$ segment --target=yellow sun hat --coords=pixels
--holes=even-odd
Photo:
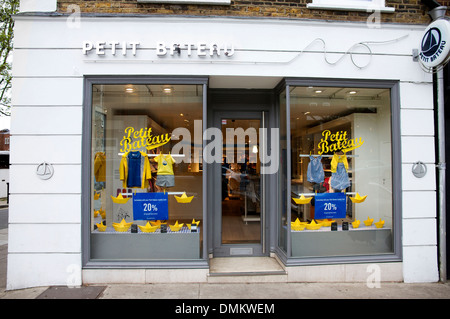
[[[111,199],[112,199],[114,203],[120,204],[124,204],[127,203],[130,198],[123,198],[122,194],[120,194],[116,197],[113,197],[111,194]]]
[[[355,203],[360,203],[364,202],[367,197],[367,195],[363,196],[360,196],[357,192],[355,197],[349,197],[352,202]]]
[[[160,226],[152,226],[148,221],[147,224],[144,226],[138,225],[138,226],[142,232],[148,233],[153,232],[155,232],[158,227]]]
[[[306,204],[310,203],[310,202],[312,198],[313,197],[310,197],[306,198],[303,194],[299,197],[301,198],[292,198],[296,204]]]
[[[183,196],[174,196],[177,202],[180,203],[190,203],[192,200],[194,196],[192,196],[188,197],[185,192],[181,195]]]

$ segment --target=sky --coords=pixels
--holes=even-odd
[[[10,129],[10,121],[11,117],[9,116],[0,116],[0,130],[5,129]]]

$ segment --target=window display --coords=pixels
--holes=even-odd
[[[174,145],[181,143],[175,133],[181,130],[187,134],[194,135],[194,121],[203,121],[203,85],[153,85],[93,85],[92,114],[92,208],[90,246],[91,260],[181,260],[201,258],[203,207],[203,183],[202,164],[194,160],[196,149],[203,149],[191,143],[183,146],[177,154],[171,154]]]
[[[291,160],[287,176],[290,176],[291,202],[290,226],[291,242],[291,257],[343,256],[393,253],[393,212],[391,154],[391,126],[390,89],[297,86],[290,87],[289,101],[290,145]]]

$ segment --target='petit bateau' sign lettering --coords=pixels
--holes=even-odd
[[[420,48],[419,57],[420,61],[425,67],[430,68],[437,67],[443,64],[447,61],[450,51],[450,23],[445,19],[438,19],[430,24],[425,31],[420,44]]]
[[[230,57],[234,55],[235,51],[234,46],[225,44],[200,42],[201,43],[173,43],[169,44],[162,42],[157,42],[155,48],[157,57],[174,56],[185,56],[189,57],[193,56],[206,57],[221,56]],[[94,54],[98,56],[104,56],[108,54],[112,56],[122,55],[123,56],[136,56],[138,50],[141,49],[141,43],[136,41],[83,41],[82,48],[83,55]]]

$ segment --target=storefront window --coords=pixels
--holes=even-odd
[[[290,217],[291,257],[313,257],[386,254],[393,252],[392,142],[391,123],[391,105],[390,90],[385,88],[369,88],[297,86],[289,89],[290,153],[290,175],[291,198]]]
[[[96,85],[92,86],[91,171],[91,185],[90,260],[132,261],[159,260],[186,260],[202,258],[203,197],[202,143],[201,137],[203,113],[203,85],[123,84]],[[196,143],[195,136],[196,130],[200,132],[200,142]]]
[[[286,120],[287,116],[286,109],[286,92],[284,89],[279,96],[280,118],[280,146],[279,155],[280,153],[279,169],[278,202],[280,214],[278,216],[279,220],[278,221],[279,228],[278,237],[278,246],[287,254],[287,244],[288,230],[287,226],[288,222],[287,209],[287,182],[286,184],[287,176],[287,160],[288,156],[287,147],[287,137]]]

